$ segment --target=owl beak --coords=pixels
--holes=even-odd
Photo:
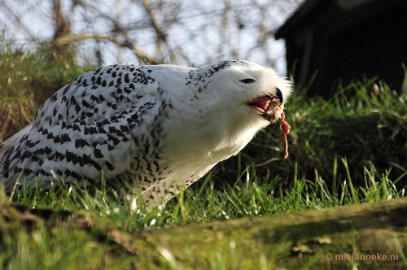
[[[246,105],[251,109],[256,111],[267,120],[273,122],[279,119],[283,108],[281,90],[280,92],[277,88],[276,94],[277,95],[273,96],[268,95],[255,98],[250,100],[246,102]]]
[[[280,101],[280,103],[284,103],[283,96],[281,90],[278,88],[276,88],[276,95],[277,97]]]

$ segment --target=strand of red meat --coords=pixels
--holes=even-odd
[[[284,134],[285,144],[285,154],[284,159],[287,159],[289,155],[288,150],[288,141],[287,134],[289,134],[291,126],[285,121],[285,115],[283,111],[281,114],[281,122],[280,127]]]

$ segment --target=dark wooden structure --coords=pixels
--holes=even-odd
[[[399,90],[404,78],[402,63],[407,64],[407,0],[306,0],[298,10],[279,28],[275,35],[277,39],[282,38],[286,41],[287,70],[294,75],[295,82],[300,87],[307,85],[316,73],[316,78],[309,90],[309,94],[319,94],[325,96],[329,96],[333,88],[340,82],[347,83],[352,80],[360,80],[377,76],[388,83],[395,89]]]

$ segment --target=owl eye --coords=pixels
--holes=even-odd
[[[254,79],[249,78],[247,79],[243,79],[239,81],[246,84],[254,83],[256,81]]]

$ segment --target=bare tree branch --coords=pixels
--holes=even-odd
[[[154,11],[150,0],[141,0],[141,2],[145,10],[149,16],[150,22],[151,22],[151,26],[155,32],[157,39],[156,43],[157,47],[157,51],[162,52],[163,52],[163,47],[165,44],[168,49],[170,57],[173,62],[177,62],[177,58],[176,55],[171,49],[168,42],[167,38],[167,34],[163,28],[158,20],[156,13]]]
[[[225,0],[191,1],[175,0],[168,1],[160,0],[101,0],[96,2],[84,0],[58,0],[38,1],[33,6],[22,0],[0,0],[0,14],[7,14],[0,19],[0,27],[11,33],[18,31],[22,32],[28,42],[47,36],[53,46],[61,46],[60,53],[74,48],[80,55],[93,56],[90,61],[97,59],[98,63],[123,61],[128,62],[138,61],[152,63],[168,62],[191,65],[199,65],[226,58],[240,58],[259,62],[260,64],[269,65],[276,62],[275,44],[272,34],[289,10],[304,0],[272,0],[268,1],[246,0],[237,1]],[[36,28],[36,23],[27,24],[28,13],[29,20],[48,23],[49,28],[41,29]],[[21,11],[20,7],[31,9],[29,13]]]
[[[158,64],[160,61],[147,53],[140,47],[130,41],[126,39],[121,41],[120,38],[116,36],[96,34],[94,33],[80,33],[78,34],[74,34],[66,35],[54,40],[54,43],[59,46],[87,40],[106,41],[111,42],[119,46],[130,49],[140,60],[153,64]]]
[[[35,35],[31,32],[28,26],[23,23],[19,14],[12,8],[11,8],[7,2],[8,1],[3,0],[1,3],[2,10],[6,11],[4,12],[10,15],[10,19],[11,17],[17,25],[28,35],[30,39],[35,39]]]
[[[61,0],[53,0],[52,2],[54,26],[54,33],[53,40],[55,40],[61,37],[63,37],[71,34],[71,23],[69,19],[64,15],[62,11]],[[64,55],[68,53],[71,49],[71,43],[58,44],[58,43],[53,42],[54,48],[57,54],[60,55]]]

